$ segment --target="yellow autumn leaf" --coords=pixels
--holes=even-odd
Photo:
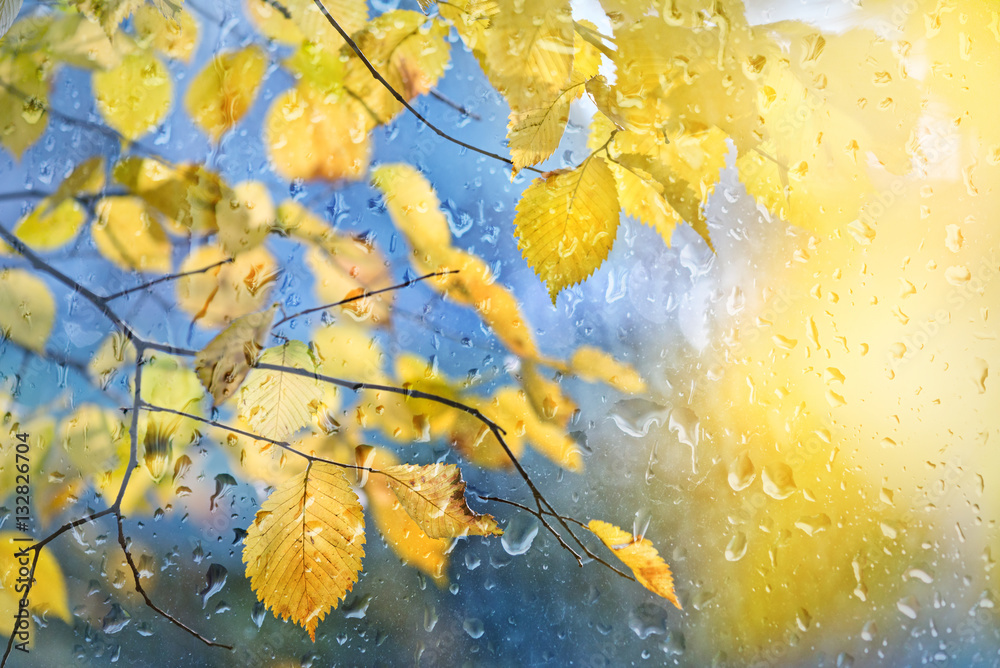
[[[107,387],[114,375],[124,367],[127,363],[132,364],[135,360],[135,348],[123,333],[117,331],[108,335],[95,352],[91,355],[88,367],[90,372],[99,382],[102,388]]]
[[[674,604],[680,610],[681,605],[675,592],[672,573],[650,541],[644,537],[638,538],[614,525],[598,520],[591,520],[587,525],[617,557],[631,569],[638,582],[652,592]]]
[[[316,362],[310,349],[301,341],[289,341],[282,345],[265,350],[261,355],[255,368],[249,373],[245,385],[241,388],[238,405],[238,415],[250,425],[255,433],[276,440],[283,440],[309,423],[312,411],[322,398],[322,388],[316,379],[278,370],[258,368],[262,364],[270,364],[304,370],[312,373],[316,373]]]
[[[623,213],[651,227],[670,245],[673,232],[677,225],[685,222],[662,195],[662,186],[640,168],[628,168],[612,162],[610,166],[615,176],[619,202]]]
[[[646,383],[637,371],[630,365],[617,361],[608,353],[598,348],[587,345],[578,347],[572,356],[569,363],[571,372],[584,380],[593,381],[601,381],[623,392],[630,393],[640,393],[645,391]]]
[[[544,376],[535,362],[527,361],[522,366],[519,376],[520,383],[536,417],[543,422],[550,422],[560,427],[565,428],[578,408],[577,404],[563,392],[559,383]]]
[[[513,164],[513,174],[530,165],[535,165],[549,158],[559,145],[569,116],[571,102],[584,94],[586,81],[597,75],[602,56],[597,49],[575,33],[575,50],[572,73],[566,86],[551,100],[539,107],[519,108],[512,103],[507,130],[507,137]]]
[[[420,268],[427,269],[440,263],[444,250],[451,246],[452,238],[450,228],[446,218],[440,209],[440,201],[427,179],[411,165],[398,163],[378,166],[371,171],[372,183],[382,194],[388,211],[397,228],[405,237],[413,249],[413,255]]]
[[[0,38],[2,38],[14,22],[21,8],[23,0],[3,0],[0,3]]]
[[[529,5],[517,0],[499,0],[499,11],[485,31],[487,75],[495,87],[504,94],[513,109],[534,109],[546,106],[568,85],[573,65],[574,47],[574,31],[570,0],[540,0]]]
[[[51,208],[48,201],[42,201],[33,211],[20,221],[15,231],[17,237],[36,250],[52,250],[60,247],[74,239],[86,217],[86,212],[78,202],[72,199],[66,199],[57,205]]]
[[[216,207],[216,221],[219,231],[219,242],[224,250],[232,257],[257,247],[265,240],[273,225],[276,215],[275,209],[266,185],[258,181],[246,181],[224,190],[222,198]]]
[[[401,442],[424,442],[445,436],[461,412],[433,400],[407,397],[397,393],[367,390],[360,393],[357,408],[355,412],[357,422],[362,428],[379,429],[388,437]],[[459,398],[458,383],[439,372],[434,365],[413,354],[404,354],[397,357],[392,384],[454,400]]]
[[[506,387],[498,390],[487,414],[495,417],[496,422],[508,432],[507,442],[516,456],[519,451],[513,447],[513,440],[528,442],[532,448],[560,467],[575,473],[583,472],[584,466],[583,458],[579,446],[560,423],[547,421],[537,415],[529,403],[525,392],[512,387]]]
[[[286,67],[314,89],[326,95],[338,95],[342,93],[345,68],[345,64],[339,51],[331,50],[328,45],[319,44],[305,40],[285,62]]]
[[[212,396],[215,405],[220,405],[240,387],[249,372],[252,365],[256,362],[270,332],[276,307],[273,306],[268,310],[239,317],[234,320],[221,332],[210,341],[195,357],[195,369],[199,380]]]
[[[388,384],[390,382],[383,369],[385,356],[373,331],[365,322],[357,322],[349,318],[342,318],[331,324],[322,327],[313,334],[312,346],[320,363],[320,371],[326,375],[349,379],[363,379],[368,382]]]
[[[247,12],[261,33],[271,39],[293,46],[298,46],[304,41],[327,45],[336,52],[344,41],[322,14],[313,0],[282,0],[281,5],[291,16],[286,17],[271,4],[257,0],[247,0],[246,5]],[[323,4],[334,18],[348,34],[353,34],[363,27],[368,17],[368,6],[366,0],[323,0]]]
[[[519,302],[507,289],[497,283],[489,266],[477,256],[451,246],[451,232],[446,218],[440,208],[440,201],[427,179],[411,165],[398,163],[380,166],[371,171],[373,184],[382,193],[391,218],[413,248],[413,265],[420,272],[451,270],[455,272],[431,281],[430,286],[461,303],[474,307],[481,317],[512,352],[520,356],[535,357],[537,353],[530,327],[521,312]]]
[[[54,208],[66,200],[76,196],[97,194],[105,187],[105,161],[103,156],[94,156],[78,164],[68,176],[62,181],[54,194],[45,200],[46,206]]]
[[[9,83],[11,87],[0,87],[0,142],[19,160],[25,151],[41,137],[47,127],[48,115],[44,112],[48,104],[47,85],[42,67],[31,53],[21,53],[15,54],[5,53],[0,56],[0,80]]]
[[[450,464],[437,463],[423,466],[406,464],[380,469],[382,474],[406,511],[430,538],[451,538],[472,535],[502,535],[493,516],[477,514],[469,508],[465,496],[466,485],[457,466]]]
[[[178,305],[196,321],[209,328],[221,328],[236,318],[260,310],[266,305],[277,274],[277,263],[264,245],[241,254],[230,263],[224,264],[207,271],[183,277],[177,280]],[[227,259],[228,255],[218,245],[206,245],[196,249],[184,260],[179,269],[180,273],[199,270]]]
[[[93,89],[98,109],[108,125],[129,140],[134,140],[156,127],[165,118],[170,107],[173,89],[170,73],[160,60],[149,52],[137,51],[124,57],[119,65],[106,71],[98,71],[93,74]]]
[[[149,45],[169,57],[188,63],[195,52],[199,32],[198,25],[193,16],[182,8],[171,19],[147,3],[134,12],[132,22],[140,45]]]
[[[217,208],[221,205],[228,208],[230,191],[218,175],[206,169],[203,165],[189,164],[173,166],[155,159],[130,156],[115,165],[113,171],[114,179],[134,193],[167,218],[167,222],[179,233],[196,232],[211,232],[217,230]]]
[[[15,618],[20,608],[20,602],[25,592],[27,577],[34,555],[33,551],[18,556],[20,550],[33,544],[35,540],[19,532],[6,531],[0,533],[0,617],[0,632],[8,636],[15,628]],[[32,614],[44,619],[56,617],[72,625],[72,617],[68,606],[66,586],[62,571],[51,550],[43,550],[39,556],[34,573],[34,581],[27,599],[27,610],[31,612],[23,617],[26,624],[33,625]],[[18,629],[25,635],[15,636],[15,643],[31,642],[36,634],[29,632],[29,628]]]
[[[114,38],[120,24],[128,18],[134,10],[143,4],[144,0],[80,0],[77,4],[78,9],[86,16],[98,22],[110,40]]]
[[[603,158],[591,154],[577,169],[553,171],[531,183],[518,204],[514,224],[519,248],[528,264],[546,284],[553,303],[562,290],[585,279],[602,264],[610,252],[618,228],[619,206],[614,175]]]
[[[432,578],[440,588],[448,583],[447,571],[452,540],[444,538],[430,538],[410,516],[402,506],[399,500],[389,487],[384,476],[370,474],[364,487],[368,502],[367,506],[380,532],[388,545],[403,563],[414,567]],[[358,465],[378,469],[398,465],[398,459],[385,449],[358,446]]]
[[[194,122],[206,132],[213,141],[218,142],[221,136],[238,122],[246,113],[254,101],[268,63],[267,55],[258,47],[249,46],[235,52],[216,55],[191,82],[185,97],[185,107]]]
[[[448,28],[444,22],[428,18],[419,12],[407,10],[392,10],[373,19],[354,38],[359,48],[395,91],[407,100],[428,92],[443,75],[450,58],[450,45],[447,40]],[[345,71],[344,86],[361,104],[376,125],[386,123],[402,110],[402,106],[386,88],[372,77],[370,71],[352,51],[346,51],[349,57]]]
[[[316,627],[330,609],[336,608],[357,581],[364,555],[365,529],[362,507],[340,468],[320,462],[311,462],[305,471],[276,488],[262,505],[247,532],[243,557],[247,574],[259,600],[284,620],[289,618],[306,629],[314,642]]]
[[[264,123],[264,136],[269,156],[278,174],[287,179],[355,179],[361,176],[368,167],[371,151],[368,135],[370,118],[359,102],[346,94],[338,96],[326,95],[306,82],[302,82],[296,87],[276,97],[268,111]]]
[[[109,197],[101,200],[96,204],[97,219],[92,229],[92,236],[99,251],[109,260],[122,268],[150,272],[168,272],[171,267],[171,243],[161,225],[151,214],[144,201],[136,197]]]
[[[456,2],[439,2],[436,7],[442,18],[450,22],[455,28],[461,39],[477,59],[484,70],[488,70],[485,51],[487,42],[486,31],[492,20],[499,10],[497,0],[460,0]]]
[[[52,294],[45,282],[26,270],[5,268],[0,271],[0,332],[4,338],[35,352],[43,354],[55,320],[56,308]]]

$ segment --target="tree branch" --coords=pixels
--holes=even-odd
[[[423,124],[445,140],[482,155],[509,165],[514,165],[511,160],[495,153],[490,152],[456,138],[443,131],[427,119],[410,104],[378,71],[362,51],[358,45],[329,12],[321,0],[313,0],[329,24],[337,31],[358,57],[376,80],[406,109]],[[545,172],[534,167],[529,166],[524,169],[541,174]]]

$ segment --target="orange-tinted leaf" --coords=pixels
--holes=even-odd
[[[591,520],[588,526],[617,557],[631,569],[638,582],[657,595],[668,600],[680,609],[681,605],[676,595],[672,575],[669,567],[660,556],[650,541],[644,538],[638,538],[614,525],[598,520]]]
[[[313,462],[303,472],[276,488],[262,505],[247,533],[243,555],[247,575],[260,601],[283,619],[289,618],[306,629],[314,642],[316,627],[331,608],[336,608],[357,581],[364,555],[365,529],[362,507],[340,468],[320,462]]]
[[[475,513],[468,507],[465,497],[466,485],[457,466],[438,463],[422,466],[405,464],[381,469],[389,485],[406,511],[420,526],[427,535],[433,538],[451,538],[469,535],[498,535],[502,533],[492,516]]]
[[[246,315],[236,319],[213,339],[195,358],[195,367],[199,380],[212,396],[216,405],[221,404],[238,389],[256,361],[270,331],[276,305],[265,311]]]

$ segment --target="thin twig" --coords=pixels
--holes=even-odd
[[[433,87],[429,92],[431,96],[455,110],[461,114],[469,117],[476,121],[480,121],[483,119],[479,115],[447,97]]]
[[[278,321],[274,326],[275,328],[287,322],[304,315],[344,305],[383,293],[408,287],[416,283],[432,278],[451,274],[458,273],[458,270],[441,270],[443,271],[434,272],[394,285],[370,291],[365,290],[360,294],[332,303],[310,308],[285,317]]]
[[[471,492],[478,498],[484,501],[501,503],[515,507],[527,512],[540,519],[542,515],[552,515],[549,511],[537,511],[523,504],[507,499]],[[635,578],[619,569],[590,551],[586,546],[581,544],[588,557],[597,562],[607,567],[624,578],[636,582]],[[559,515],[553,515],[554,517],[576,524],[585,529],[590,529],[586,525],[572,517]]]
[[[140,574],[129,549],[123,528],[122,515],[117,513],[118,543],[122,549],[133,576],[135,591],[141,595],[147,606],[177,626],[207,645],[232,650],[233,646],[213,641],[205,637],[172,615],[156,605],[150,598],[140,582]]]
[[[145,289],[164,282],[176,280],[188,276],[205,273],[219,266],[234,262],[231,257],[202,268],[181,273],[162,277],[122,291],[106,296],[102,298],[105,302],[109,302],[131,293]]]
[[[358,45],[333,17],[321,0],[313,0],[329,24],[336,30],[352,49],[372,75],[394,98],[422,123],[442,138],[459,146],[509,165],[514,165],[511,160],[495,153],[490,152],[456,138],[443,131],[427,119],[410,104],[378,71],[362,51]],[[543,171],[529,166],[524,168],[542,175]]]

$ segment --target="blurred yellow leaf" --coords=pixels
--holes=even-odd
[[[311,462],[304,472],[276,488],[261,506],[248,530],[243,555],[246,571],[259,600],[284,620],[289,618],[306,629],[315,642],[315,628],[330,609],[335,608],[353,587],[361,570],[365,539],[363,510],[340,468],[320,462]]]
[[[93,481],[96,487],[102,487],[105,482],[105,476],[127,462],[129,434],[126,425],[115,413],[91,404],[84,404],[78,408],[60,424],[60,441],[74,469],[84,480]],[[119,456],[124,452],[127,457],[123,462]]]
[[[371,328],[365,324],[357,322],[349,318],[341,318],[335,323],[321,327],[313,336],[312,344],[320,363],[320,369],[322,373],[336,377],[362,380],[375,383],[389,383],[383,370],[384,354]]]
[[[144,0],[80,0],[76,3],[79,10],[86,16],[98,22],[110,39],[114,38],[120,24],[131,15],[134,10],[143,4]]]
[[[499,11],[485,31],[487,74],[494,86],[504,94],[513,109],[537,109],[550,104],[568,85],[573,66],[574,46],[574,31],[570,0],[540,0],[530,5],[512,0],[499,0]]]
[[[631,569],[637,581],[649,590],[672,603],[680,610],[681,606],[676,594],[671,571],[648,539],[638,538],[614,525],[598,520],[591,520],[588,526],[617,557]]]
[[[234,320],[202,349],[195,358],[195,370],[200,381],[212,396],[215,405],[220,405],[240,387],[249,372],[252,365],[256,362],[270,332],[276,305],[267,310],[242,316]]]
[[[146,4],[136,10],[133,16],[132,23],[141,44],[149,44],[157,50],[172,58],[189,63],[195,51],[199,31],[197,23],[191,14],[182,8],[170,19],[151,5]]]
[[[98,249],[107,259],[123,268],[151,272],[168,272],[172,265],[171,253],[172,245],[161,225],[151,214],[145,202],[137,197],[109,197],[101,200],[96,205],[97,219],[92,229],[92,235]]]
[[[125,364],[135,362],[135,348],[123,333],[116,331],[107,336],[95,352],[91,356],[88,368],[100,383],[102,387],[106,387],[115,373],[119,371]]]
[[[48,116],[45,112],[48,102],[45,70],[30,53],[8,54],[0,54],[0,79],[10,86],[0,87],[0,142],[19,160],[25,150],[39,139],[44,132],[48,121]]]
[[[646,388],[646,383],[635,369],[629,365],[615,360],[609,353],[592,346],[585,345],[577,348],[569,362],[571,372],[584,380],[593,381],[601,381],[623,392],[630,393],[637,393],[644,392]]]
[[[254,433],[276,440],[283,440],[309,423],[311,412],[322,398],[322,390],[318,380],[287,372],[267,369],[254,368],[250,372],[239,396],[238,415],[253,427]],[[289,341],[282,345],[265,350],[258,359],[257,365],[265,363],[304,370],[312,373],[316,373],[316,362],[309,348],[301,341]]]
[[[219,176],[202,165],[191,164],[174,167],[155,159],[130,156],[114,166],[114,178],[167,218],[167,222],[180,234],[191,232],[214,232],[217,228],[217,208],[222,204],[227,207],[232,193]]]
[[[519,246],[526,261],[546,284],[553,304],[559,292],[585,279],[602,264],[610,252],[618,228],[619,206],[614,175],[603,158],[592,155],[574,170],[555,170],[532,182],[518,204],[514,224]]]
[[[440,209],[440,201],[427,179],[410,165],[400,164],[381,165],[372,172],[373,183],[383,194],[388,211],[398,230],[402,232],[413,249],[413,264],[421,273],[449,269],[457,272],[432,281],[430,285],[461,303],[472,306],[514,354],[532,357],[537,355],[531,329],[521,312],[517,299],[501,285],[497,284],[488,265],[477,256],[451,246],[451,232],[446,218]]]
[[[55,302],[51,292],[44,281],[26,270],[5,268],[0,271],[0,330],[4,339],[8,339],[30,350],[43,353],[55,320],[56,310]]]
[[[447,572],[451,539],[430,538],[402,507],[398,498],[390,489],[384,476],[373,475],[368,477],[364,489],[368,499],[368,507],[380,532],[388,545],[404,564],[410,565],[431,577],[440,588],[448,583]],[[378,469],[397,465],[397,459],[385,449],[369,449],[370,455],[359,459],[358,464]]]
[[[585,468],[581,452],[573,438],[567,434],[564,427],[555,422],[546,421],[538,416],[528,402],[525,392],[512,387],[506,387],[498,390],[486,415],[495,415],[495,421],[508,432],[507,442],[516,456],[519,452],[513,446],[515,441],[525,440],[538,452],[560,467],[575,473],[580,472]]]
[[[142,399],[151,404],[200,416],[203,415],[202,400],[205,396],[204,390],[195,371],[178,359],[162,353],[157,353],[147,358],[143,368]],[[196,439],[196,433],[202,425],[190,419],[166,414],[161,418],[168,424],[177,424],[172,428],[176,444],[184,446]]]
[[[264,123],[264,133],[269,155],[277,172],[285,179],[357,179],[367,170],[370,157],[370,148],[368,135],[369,121],[367,114],[358,101],[346,95],[335,96],[322,93],[303,81],[295,88],[276,97],[267,113]]]
[[[78,164],[69,175],[62,181],[54,194],[45,200],[46,206],[55,207],[68,199],[76,196],[97,194],[105,187],[105,161],[103,156],[94,156]]]
[[[298,46],[305,40],[316,44],[327,45],[336,52],[343,43],[342,38],[329,23],[312,0],[282,0],[281,6],[287,10],[291,17],[286,17],[269,3],[258,0],[247,0],[246,7],[248,13],[260,32],[269,38],[293,46]],[[334,18],[348,34],[353,34],[363,27],[368,17],[368,6],[366,0],[323,0],[323,4]]]
[[[115,165],[113,172],[115,180],[129,189],[166,217],[178,233],[195,232],[210,232],[217,230],[217,207],[229,207],[232,193],[218,175],[208,170],[203,165],[189,164],[175,167],[155,159],[132,156],[124,159]]]
[[[470,535],[502,535],[493,516],[477,514],[469,508],[465,496],[466,483],[462,480],[460,469],[454,465],[437,463],[423,466],[405,464],[381,469],[382,474],[406,511],[430,538],[452,538]]]
[[[344,62],[339,51],[331,50],[328,45],[318,44],[308,41],[303,41],[293,54],[285,61],[285,65],[303,81],[309,84],[313,89],[326,95],[338,95],[342,93],[345,68]]]
[[[196,321],[210,328],[221,328],[236,318],[260,310],[269,302],[268,298],[277,276],[277,265],[265,246],[258,247],[241,254],[230,263],[221,265],[210,270],[177,279],[178,304]],[[184,261],[179,268],[180,273],[199,270],[227,259],[228,255],[218,245],[207,245],[195,249]]]
[[[66,199],[53,208],[44,200],[29,214],[19,222],[15,232],[17,237],[36,250],[51,250],[62,246],[74,239],[86,217],[86,212],[78,202],[72,199]]]
[[[241,253],[259,246],[266,238],[272,227],[276,215],[274,206],[266,186],[258,181],[247,181],[235,185],[231,190],[226,189],[216,208],[216,221],[219,231],[219,241],[225,251],[234,257]]]
[[[170,107],[172,96],[172,83],[169,72],[160,60],[150,53],[138,51],[124,57],[120,64],[106,71],[98,71],[93,74],[93,89],[98,108],[108,125],[129,140],[134,140],[151,130],[164,120]]]
[[[35,540],[19,532],[0,532],[0,620],[0,632],[8,636],[15,627],[15,616],[20,608],[20,602],[25,592],[25,567],[29,570],[35,553],[26,551],[25,556],[17,556],[21,549],[33,544]],[[51,550],[43,550],[39,556],[34,573],[34,582],[27,600],[27,610],[42,618],[58,617],[68,624],[72,624],[72,618],[68,605],[65,581],[62,571]],[[15,643],[28,642],[34,639],[34,633],[27,632],[22,636],[15,636]],[[24,617],[26,624],[33,624],[30,613]],[[20,631],[29,631],[23,627]]]
[[[519,108],[512,103],[507,130],[507,137],[515,174],[526,166],[538,164],[551,156],[558,146],[569,117],[570,103],[582,95],[587,81],[597,74],[601,59],[601,53],[575,33],[575,50],[572,72],[566,86],[551,100],[545,100],[543,105]]]
[[[218,142],[222,134],[235,125],[245,114],[253,103],[268,63],[267,55],[258,47],[250,45],[239,51],[216,55],[191,82],[185,97],[185,107],[194,122],[204,130],[214,142]]]
[[[536,417],[545,422],[551,422],[565,428],[578,407],[571,398],[564,394],[559,383],[544,376],[540,371],[537,364],[531,361],[526,361],[523,365],[520,372],[520,382],[533,411]]]
[[[450,45],[447,40],[448,28],[444,22],[428,18],[419,12],[407,10],[391,10],[375,18],[354,36],[357,45],[394,90],[407,100],[426,93],[433,87],[444,73],[450,58]],[[352,51],[346,51],[349,58],[346,66],[344,86],[369,114],[374,125],[386,123],[402,110],[402,106],[386,88],[372,77],[368,69]]]

